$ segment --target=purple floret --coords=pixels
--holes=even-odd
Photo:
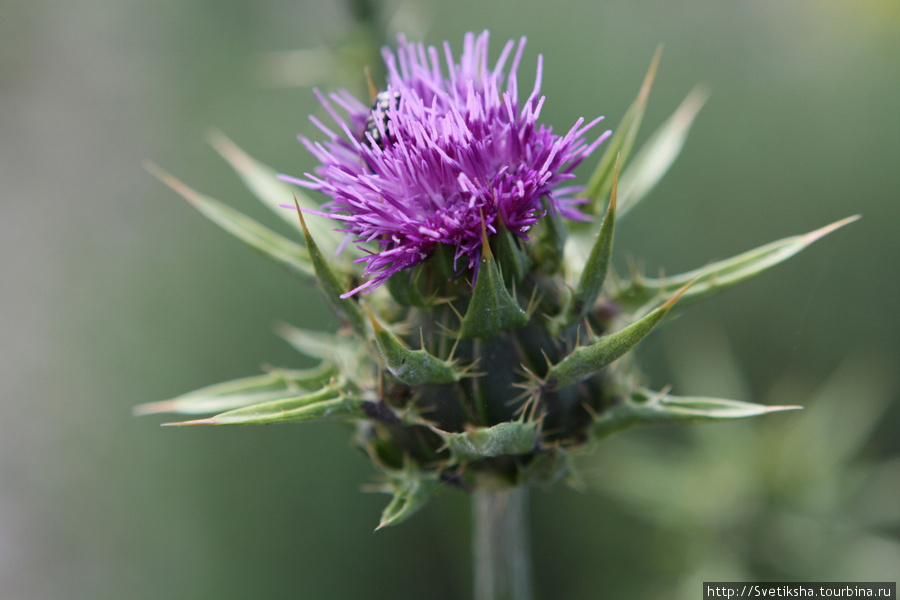
[[[309,180],[284,177],[288,181],[323,192],[332,199],[323,205],[323,214],[342,223],[338,230],[350,234],[367,254],[356,262],[364,262],[367,281],[346,295],[372,290],[396,273],[425,261],[438,243],[453,246],[459,268],[475,267],[480,257],[482,219],[490,235],[502,225],[521,238],[545,212],[541,199],[548,198],[550,208],[568,219],[585,219],[578,208],[580,187],[557,187],[574,176],[571,171],[610,134],[606,132],[590,144],[583,137],[602,117],[585,124],[582,118],[563,136],[554,135],[551,128],[537,123],[544,98],[540,92],[542,57],[538,57],[535,86],[525,102],[519,105],[516,73],[526,41],[508,42],[493,68],[488,67],[488,32],[479,35],[467,34],[459,63],[455,62],[448,43],[444,44],[445,77],[438,49],[408,42],[400,35],[397,54],[386,48],[382,51],[388,69],[386,101],[367,106],[345,91],[318,98],[344,135],[339,135],[311,117],[328,139],[321,143],[299,138],[321,163]],[[514,48],[516,50],[507,77],[502,72]],[[335,105],[346,113],[346,119],[335,109]],[[378,252],[366,247],[375,243]]]

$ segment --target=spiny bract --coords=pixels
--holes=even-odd
[[[516,79],[525,41],[507,43],[492,67],[488,60],[488,34],[467,35],[459,61],[445,43],[444,52],[400,39],[397,52],[383,51],[389,75],[385,91],[373,95],[374,107],[343,92],[319,98],[342,134],[313,119],[326,136],[325,143],[300,139],[322,164],[307,178],[279,177],[218,134],[212,142],[260,200],[301,230],[302,240],[293,242],[213,199],[196,192],[155,167],[150,169],[221,227],[305,279],[314,279],[343,326],[335,335],[284,326],[279,333],[300,352],[321,361],[315,369],[281,369],[208,387],[171,400],[139,406],[138,413],[219,414],[174,424],[236,425],[333,419],[355,424],[355,442],[385,475],[384,490],[394,494],[379,526],[399,523],[418,509],[445,483],[467,490],[486,485],[526,485],[556,481],[570,474],[572,453],[609,433],[639,424],[735,419],[788,409],[720,399],[676,396],[646,389],[628,352],[666,317],[670,310],[748,278],[784,260],[853,218],[805,234],[786,238],[689,273],[654,280],[634,272],[627,279],[614,276],[609,267],[615,223],[653,187],[677,155],[705,95],[694,91],[629,162],[658,60],[658,52],[637,97],[614,134],[584,139],[599,119],[586,124],[580,119],[562,136],[539,123],[541,63],[530,95],[520,104]],[[585,187],[560,186],[574,177],[572,170],[605,140],[605,150]],[[289,183],[324,192],[330,199],[321,205]],[[347,260],[349,238],[365,253],[354,261]]]

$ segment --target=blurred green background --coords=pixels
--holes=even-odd
[[[8,600],[205,598],[403,598],[456,599],[470,596],[468,498],[450,491],[402,527],[371,533],[387,498],[357,492],[373,475],[365,461],[348,448],[346,431],[335,425],[222,429],[167,429],[130,415],[133,405],[258,371],[260,364],[305,366],[270,330],[277,320],[324,330],[334,325],[314,290],[299,284],[207,222],[141,168],[148,158],[194,186],[271,223],[205,140],[211,128],[222,130],[250,153],[284,172],[299,174],[313,166],[294,135],[314,132],[305,115],[319,110],[309,87],[361,86],[367,39],[391,40],[396,32],[459,49],[464,31],[491,29],[494,57],[505,40],[526,35],[530,41],[519,80],[530,81],[537,53],[544,54],[545,121],[565,130],[578,116],[606,115],[612,128],[634,97],[657,43],[666,45],[644,128],[645,138],[698,82],[713,89],[680,159],[663,183],[617,230],[617,260],[640,259],[649,273],[674,273],[854,214],[865,216],[777,269],[688,311],[645,343],[640,352],[656,388],[672,382],[677,392],[804,404],[806,411],[714,427],[625,433],[583,460],[583,491],[559,488],[532,495],[538,598],[698,598],[702,579],[900,580],[900,405],[897,400],[900,185],[900,7],[896,0],[617,1],[597,3],[415,0],[382,4],[367,35],[349,2],[308,0],[4,0],[0,2],[0,597]]]

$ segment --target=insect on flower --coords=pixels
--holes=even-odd
[[[400,93],[397,91],[391,92],[386,90],[377,93],[374,97],[374,103],[371,110],[366,119],[366,127],[363,136],[363,142],[383,149],[385,140],[382,131],[386,134],[389,120],[387,113],[392,105],[395,109],[399,106],[400,98]]]
[[[399,109],[400,91],[378,90],[368,68],[366,68],[365,73],[369,91],[373,104],[366,118],[365,127],[361,141],[370,147],[384,149],[384,134],[388,133],[388,125],[389,119],[387,112],[393,106],[394,110]]]

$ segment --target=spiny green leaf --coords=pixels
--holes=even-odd
[[[694,119],[708,97],[708,92],[701,88],[695,88],[686,98],[675,112],[651,137],[640,149],[629,166],[622,174],[619,213],[620,218],[631,210],[659,181],[666,173],[682,150],[687,136]]]
[[[552,206],[547,198],[542,198],[542,208],[547,213],[545,217],[539,220],[535,230],[536,242],[533,247],[536,264],[540,271],[549,274],[555,273],[564,259],[569,230],[556,208]]]
[[[347,290],[346,282],[334,270],[331,265],[324,257],[309,231],[296,197],[294,199],[302,231],[316,275],[318,283],[326,302],[341,322],[349,326],[362,338],[367,338],[365,323],[361,308],[355,299],[344,297]]]
[[[296,392],[281,389],[277,390],[250,392],[216,396],[180,397],[165,401],[142,404],[134,408],[135,415],[142,415],[164,413],[173,413],[191,415],[207,414],[221,412],[288,397],[293,397]]]
[[[214,199],[199,193],[151,163],[146,163],[145,168],[184,198],[206,217],[237,238],[267,256],[281,263],[293,272],[304,276],[313,277],[314,271],[309,254],[305,248],[283,237],[236,210]]]
[[[295,395],[298,391],[319,389],[337,373],[333,365],[324,363],[317,368],[303,370],[274,369],[265,374],[242,378],[205,387],[169,400],[142,404],[133,409],[136,415],[163,413],[202,414],[223,411]]]
[[[661,44],[655,53],[636,99],[628,109],[611,137],[606,144],[606,148],[585,189],[585,194],[590,200],[587,212],[596,215],[599,211],[600,200],[608,195],[612,186],[614,168],[618,157],[620,166],[626,164],[638,133],[646,107],[649,95],[662,52]]]
[[[409,385],[440,384],[458,381],[464,374],[450,362],[442,360],[423,349],[417,350],[412,350],[407,347],[389,330],[385,328],[370,314],[371,321],[377,347],[388,370],[401,381]]]
[[[520,284],[531,267],[533,261],[519,245],[514,235],[505,226],[501,225],[495,237],[497,249],[497,260],[505,282],[510,288]]]
[[[482,254],[476,282],[468,308],[462,322],[460,336],[464,338],[495,338],[500,332],[524,326],[528,321],[528,315],[523,311],[514,297],[507,291],[501,274],[488,243],[484,222],[482,222]]]
[[[334,334],[298,328],[287,324],[280,324],[276,329],[276,333],[297,350],[308,357],[339,362],[335,359],[349,346],[345,339]]]
[[[418,277],[422,275],[422,268],[414,268],[397,272],[385,282],[385,286],[395,301],[404,306],[429,307],[434,305],[434,298],[425,297],[419,285]]]
[[[857,214],[811,232],[782,239],[708,266],[675,276],[658,279],[637,276],[616,291],[615,298],[626,309],[639,314],[647,310],[650,304],[669,298],[688,281],[696,282],[684,295],[684,300],[696,300],[710,295],[754,276],[786,260],[828,234],[860,218]]]
[[[324,363],[315,368],[298,370],[284,369],[272,369],[265,373],[217,383],[183,394],[179,398],[187,399],[192,398],[224,396],[236,394],[280,390],[286,389],[290,385],[307,385],[311,382],[316,384],[328,381],[335,371],[333,367]],[[316,385],[317,389],[322,386]]]
[[[328,361],[334,364],[341,375],[361,389],[374,385],[376,373],[376,364],[369,354],[370,346],[365,343],[361,343],[358,337],[328,334],[324,332],[305,330],[281,323],[276,329],[276,333],[304,355]]]
[[[392,477],[391,486],[393,497],[391,501],[383,511],[380,522],[376,530],[386,527],[396,525],[406,520],[425,505],[433,494],[442,486],[437,474],[431,473],[419,473],[410,471],[397,474]]]
[[[302,209],[309,210],[321,210],[321,206],[300,190],[280,180],[276,172],[248,155],[222,133],[214,131],[209,138],[210,143],[229,163],[251,192],[266,206],[291,226],[297,227],[298,223],[290,210],[284,207],[292,205],[292,198],[296,197]],[[316,220],[310,224],[326,255],[333,255],[343,235],[334,231],[326,220]]]
[[[595,419],[594,430],[597,437],[604,437],[622,429],[644,424],[689,423],[709,422],[740,419],[781,411],[802,409],[800,406],[768,406],[752,403],[731,400],[699,397],[679,397],[647,390],[639,390]]]
[[[585,264],[573,296],[570,323],[588,314],[601,293],[608,269],[610,261],[616,215],[618,167],[616,168],[609,203],[595,242]]]
[[[605,367],[626,353],[655,328],[687,288],[687,286],[664,304],[643,318],[616,332],[602,337],[590,345],[578,347],[564,359],[550,367],[543,381],[542,387],[548,391],[554,391],[582,381]]]
[[[537,422],[503,422],[490,427],[480,427],[459,433],[451,433],[439,430],[433,429],[443,440],[455,459],[461,461],[478,460],[482,458],[507,455],[521,455],[531,453],[535,448],[537,441]]]
[[[239,425],[262,424],[324,420],[361,418],[365,415],[360,407],[361,401],[347,397],[334,387],[328,386],[319,391],[305,395],[265,402],[225,412],[209,418],[165,424],[177,426],[196,425]]]
[[[547,487],[563,480],[572,487],[579,491],[584,489],[580,476],[573,461],[570,452],[562,446],[556,446],[537,453],[526,463],[519,467],[519,476],[521,481],[528,485]]]

